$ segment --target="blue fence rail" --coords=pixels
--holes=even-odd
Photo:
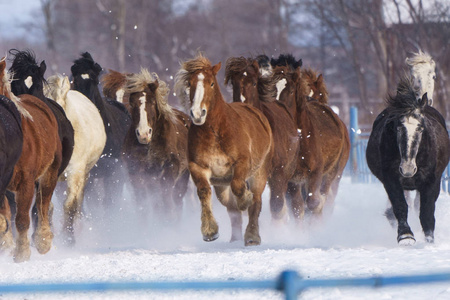
[[[373,175],[368,167],[365,154],[370,133],[364,133],[359,129],[358,120],[358,112],[356,107],[351,107],[350,112],[350,132],[351,149],[349,162],[348,166],[353,182],[362,183],[370,183],[379,182],[377,178]],[[450,193],[450,163],[442,174],[441,183],[441,189],[445,192]]]
[[[439,282],[450,281],[450,273],[441,273],[425,275],[396,276],[390,277],[347,278],[331,279],[304,279],[295,271],[288,270],[281,273],[279,277],[273,280],[253,281],[231,281],[203,282],[199,281],[181,282],[111,282],[77,283],[59,283],[37,284],[0,284],[0,295],[11,293],[19,294],[38,293],[71,292],[95,292],[118,291],[133,291],[152,290],[161,291],[194,290],[200,291],[211,290],[269,290],[277,290],[284,294],[286,300],[291,300],[295,299],[304,291],[309,288],[350,287],[383,287],[395,285],[436,283]]]

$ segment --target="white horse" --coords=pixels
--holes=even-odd
[[[435,73],[436,66],[435,62],[430,55],[419,50],[418,54],[415,52],[411,58],[406,58],[405,62],[409,66],[411,75],[413,79],[414,83],[414,87],[419,89],[419,93],[416,97],[421,98],[426,92],[429,102],[430,107],[433,103],[433,99],[434,85],[436,77],[436,71]]]
[[[60,180],[67,180],[67,197],[64,203],[64,223],[63,230],[66,234],[67,242],[72,245],[75,241],[74,236],[74,222],[80,215],[84,194],[84,190],[90,170],[97,162],[103,151],[106,141],[106,135],[103,121],[97,108],[88,98],[78,91],[70,90],[70,84],[67,76],[55,75],[47,79],[49,84],[45,89],[45,93],[48,98],[51,98],[61,105],[64,110],[74,129],[74,137],[75,143],[72,157],[64,173],[60,175]]]

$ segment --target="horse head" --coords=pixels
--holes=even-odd
[[[38,65],[34,53],[30,50],[20,51],[16,49],[12,49],[8,52],[13,56],[13,62],[9,70],[13,75],[14,79],[11,84],[11,89],[16,95],[23,94],[30,94],[39,97],[43,97],[44,83],[46,82],[44,75],[47,67],[45,61],[43,61]]]
[[[393,109],[393,116],[391,116],[392,124],[396,133],[396,139],[400,156],[400,160],[399,171],[402,176],[408,178],[413,177],[417,171],[416,159],[421,142],[424,130],[426,130],[426,124],[423,110],[428,103],[427,93],[417,100],[416,97],[417,90],[413,86],[413,82],[402,79],[397,90],[397,96],[388,98],[388,103]]]
[[[90,53],[86,52],[81,55],[81,58],[75,60],[71,68],[73,79],[74,89],[79,91],[86,95],[90,99],[92,94],[93,90],[98,90],[99,79],[102,68],[99,64],[94,61]]]
[[[221,97],[220,90],[216,77],[217,74],[221,67],[221,63],[212,66],[209,60],[200,53],[197,57],[191,60],[184,62],[177,74],[176,85],[177,94],[181,97],[189,97],[190,114],[193,124],[200,126],[205,123],[208,113],[215,106],[216,97]]]
[[[66,101],[67,95],[70,90],[70,82],[68,77],[59,74],[51,76],[47,79],[48,85],[44,88],[44,92],[45,96],[52,99],[62,106],[65,110],[66,106]]]
[[[146,69],[142,68],[140,73],[136,74],[129,74],[127,77],[127,85],[125,91],[130,94],[129,101],[132,120],[131,128],[134,129],[138,142],[142,144],[148,144],[152,141],[152,137],[156,134],[157,122],[162,118],[173,120],[174,117],[172,109],[169,105],[167,99],[169,89],[164,81],[160,80],[156,73],[151,73]]]
[[[322,74],[318,75],[310,68],[307,68],[302,70],[302,80],[305,80],[310,90],[308,96],[324,104],[328,104],[328,93]]]
[[[231,83],[233,90],[233,102],[245,102],[256,106],[259,104],[258,95],[258,89],[257,85],[259,76],[259,66],[257,61],[249,58],[239,57],[233,57],[228,59],[226,63],[225,80],[225,84]]]
[[[414,87],[418,90],[417,97],[420,98],[426,93],[428,94],[428,99],[430,107],[433,102],[433,98],[434,86],[436,78],[436,67],[435,62],[430,55],[419,50],[419,52],[414,54],[411,58],[406,58],[405,62],[409,66],[410,70],[410,74],[413,79]]]

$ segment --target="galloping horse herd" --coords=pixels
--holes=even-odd
[[[212,210],[212,186],[219,201],[227,208],[232,226],[231,241],[243,240],[246,246],[260,244],[259,220],[262,204],[262,195],[267,183],[270,189],[270,209],[273,221],[285,222],[291,219],[300,223],[306,212],[319,220],[324,210],[331,210],[350,151],[348,128],[328,104],[328,93],[322,76],[309,69],[302,69],[302,61],[288,54],[273,59],[261,54],[255,58],[233,57],[226,60],[225,83],[232,86],[233,98],[231,103],[224,101],[216,78],[222,63],[214,65],[200,52],[195,58],[183,62],[175,78],[174,91],[186,109],[187,114],[168,104],[169,86],[155,74],[142,67],[140,73],[122,73],[111,70],[100,79],[102,68],[86,51],[71,66],[72,84],[67,76],[55,75],[45,79],[46,63],[38,64],[32,51],[9,51],[13,57],[10,69],[6,70],[6,58],[0,59],[0,251],[11,249],[15,262],[27,261],[31,255],[28,230],[33,220],[33,243],[40,254],[50,251],[53,237],[51,222],[53,211],[52,198],[58,179],[67,181],[63,228],[64,239],[68,245],[75,243],[74,221],[81,218],[84,200],[113,205],[123,192],[124,184],[129,184],[144,217],[150,211],[163,216],[171,223],[180,219],[185,195],[191,180],[196,187],[201,209],[201,232],[205,241],[218,239],[219,229]],[[433,84],[418,57],[430,57],[420,51],[414,59],[407,60],[413,75],[400,81],[396,95],[388,98],[388,106],[375,121],[367,152],[369,167],[384,185],[392,204],[391,219],[398,220],[398,243],[411,244],[416,240],[407,223],[407,205],[403,191],[417,189],[420,194],[420,218],[427,241],[432,242],[434,229],[434,204],[439,194],[439,179],[449,159],[449,141],[444,119],[431,105]],[[244,210],[248,212],[248,224],[243,235],[242,228]]]

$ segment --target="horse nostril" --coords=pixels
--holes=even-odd
[[[136,135],[139,136],[140,136],[139,131],[140,130],[136,129]]]
[[[152,128],[149,129],[149,133],[151,136],[152,132]]]
[[[206,114],[206,109],[202,109],[202,113],[201,115],[203,118]]]
[[[191,109],[190,114],[191,118],[195,119],[193,118],[195,118],[192,110]]]

